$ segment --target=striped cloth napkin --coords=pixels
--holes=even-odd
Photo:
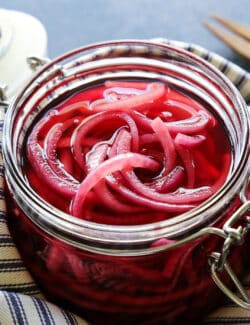
[[[0,151],[0,325],[7,325],[18,324],[27,325],[33,324],[40,325],[75,325],[88,324],[85,320],[46,301],[24,265],[10,235],[6,222],[6,213],[5,200],[3,188],[3,169],[2,156]],[[164,39],[154,39],[155,42],[169,43],[192,52],[202,57],[210,62],[219,69],[233,82],[247,102],[250,102],[250,74],[231,62],[230,62],[218,55],[210,52],[196,45],[179,42],[168,41]],[[232,304],[228,304],[221,307],[208,316],[202,324],[232,324],[250,324],[250,312],[240,308]],[[3,120],[4,120],[4,113],[0,111],[0,144],[1,144]],[[250,274],[245,279],[243,283],[246,288],[250,287]]]

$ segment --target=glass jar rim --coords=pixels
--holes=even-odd
[[[244,181],[249,172],[247,168],[249,160],[248,156],[249,144],[249,116],[245,103],[238,91],[228,79],[217,69],[208,62],[192,53],[174,46],[149,41],[129,40],[118,40],[93,44],[71,51],[51,61],[43,67],[38,72],[16,97],[12,102],[6,114],[6,121],[4,125],[3,140],[3,150],[4,160],[7,170],[6,174],[12,179],[22,192],[27,202],[36,205],[37,210],[42,210],[44,213],[37,218],[37,213],[31,215],[32,221],[36,223],[44,230],[60,237],[64,240],[68,240],[72,242],[76,242],[81,245],[83,237],[90,243],[105,243],[109,244],[120,243],[128,244],[132,241],[140,245],[141,243],[150,242],[162,237],[174,238],[177,234],[182,237],[189,230],[195,231],[212,219],[207,217],[208,211],[213,211],[215,212],[225,205],[225,196],[229,200],[243,187]],[[27,187],[24,178],[18,172],[18,168],[16,160],[12,159],[12,143],[11,139],[13,124],[11,128],[10,122],[12,119],[11,114],[18,109],[18,103],[23,97],[29,95],[30,88],[39,87],[39,77],[51,69],[53,71],[64,62],[77,55],[94,50],[104,49],[113,49],[116,47],[129,47],[130,52],[133,47],[140,46],[145,50],[152,48],[157,50],[186,58],[190,61],[205,67],[226,84],[235,97],[240,113],[244,131],[242,141],[242,146],[237,166],[223,186],[210,198],[195,208],[174,218],[143,225],[109,225],[96,223],[89,221],[76,218],[53,207],[41,199]],[[64,65],[69,68],[80,63],[76,60],[72,60]],[[184,226],[185,232],[177,232],[175,228],[181,224]]]

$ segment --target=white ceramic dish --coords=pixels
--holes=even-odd
[[[31,76],[32,72],[27,63],[27,57],[34,56],[43,57],[47,56],[47,34],[45,29],[41,22],[32,16],[21,12],[9,10],[0,9],[0,72],[0,87],[7,85],[5,93],[7,99],[11,98],[18,90]]]

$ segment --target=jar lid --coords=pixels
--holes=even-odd
[[[32,72],[27,63],[27,57],[33,56],[44,57],[47,53],[47,33],[42,23],[32,16],[24,13],[10,10],[0,9],[0,72],[1,70],[0,79],[0,86],[3,87],[7,85],[5,96],[10,99],[31,76]]]

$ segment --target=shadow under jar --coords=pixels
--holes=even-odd
[[[177,324],[184,318],[186,323],[196,321],[221,303],[225,298],[212,279],[211,273],[228,286],[232,286],[227,265],[232,265],[236,275],[242,276],[247,267],[249,243],[247,239],[248,222],[249,132],[249,117],[246,105],[236,89],[223,75],[208,63],[192,54],[168,45],[138,41],[117,41],[91,45],[65,54],[42,67],[30,82],[10,105],[5,118],[3,141],[9,227],[27,267],[48,299],[86,318],[93,324],[120,324]],[[244,240],[244,245],[237,245]]]

